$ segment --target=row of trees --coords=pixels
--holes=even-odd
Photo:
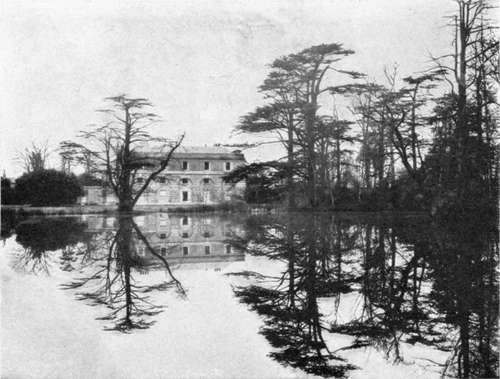
[[[350,122],[338,119],[335,115],[330,116],[318,115],[320,96],[330,91],[330,87],[325,84],[325,76],[329,70],[341,75],[356,78],[362,75],[357,72],[340,70],[335,67],[335,63],[354,52],[345,48],[340,44],[334,43],[314,46],[297,53],[277,59],[271,64],[271,71],[259,89],[267,100],[267,104],[244,116],[236,129],[248,133],[271,133],[277,138],[275,142],[283,144],[286,150],[286,158],[282,161],[268,162],[235,172],[228,180],[238,180],[246,176],[267,171],[282,171],[278,178],[285,178],[288,195],[288,202],[291,207],[296,206],[296,195],[300,185],[306,188],[310,196],[309,203],[313,208],[324,201],[324,193],[332,181],[332,174],[338,180],[345,150],[341,150],[341,142],[352,140],[344,134],[349,128]]]
[[[354,199],[368,201],[380,208],[389,205],[441,205],[450,201],[463,201],[472,197],[493,200],[496,196],[497,168],[496,159],[495,126],[498,115],[497,104],[494,94],[499,81],[496,65],[498,58],[498,41],[494,38],[492,22],[488,18],[489,5],[483,0],[457,0],[458,13],[452,17],[454,52],[434,59],[434,65],[427,71],[400,79],[397,68],[384,70],[385,83],[377,83],[369,80],[361,73],[338,68],[338,61],[354,53],[337,43],[314,46],[275,60],[271,65],[269,74],[259,88],[267,103],[244,116],[236,127],[239,132],[272,136],[268,143],[281,143],[287,152],[285,158],[246,167],[232,174],[228,179],[235,181],[251,177],[255,183],[266,181],[255,177],[276,178],[273,188],[286,187],[288,206],[296,207],[298,193],[307,194],[301,197],[302,204],[312,207],[325,206],[340,206],[349,190],[355,194]],[[349,104],[347,108],[352,116],[348,120],[339,118],[335,102]],[[341,83],[346,77],[355,81]],[[333,102],[333,107],[324,105]]]
[[[453,203],[461,203],[465,208],[476,205],[476,199],[483,199],[490,205],[497,196],[498,165],[496,159],[495,125],[498,118],[497,103],[494,94],[500,79],[496,70],[499,48],[488,13],[490,7],[485,0],[456,0],[458,11],[452,18],[454,51],[444,56],[435,58],[431,70],[399,80],[397,69],[385,71],[385,84],[369,81],[363,73],[339,68],[339,61],[355,53],[338,43],[322,44],[277,59],[271,64],[269,73],[260,88],[267,103],[242,117],[235,129],[245,133],[265,133],[274,137],[270,142],[284,145],[286,156],[282,159],[251,165],[234,171],[227,177],[228,181],[248,180],[250,184],[249,200],[268,201],[286,194],[288,206],[294,208],[299,205],[315,208],[322,206],[345,207],[346,203],[360,203],[377,208],[396,207],[440,207]],[[88,130],[81,132],[77,141],[63,141],[60,146],[63,170],[68,171],[76,165],[83,166],[88,177],[101,177],[119,200],[119,211],[130,212],[147,187],[167,166],[173,153],[183,141],[183,136],[173,139],[154,137],[148,129],[159,121],[159,116],[149,110],[153,105],[146,99],[120,95],[105,99],[112,105],[98,111],[104,115],[104,124],[90,126]],[[27,171],[40,169],[46,161],[47,149],[34,149],[23,154]],[[339,97],[353,116],[348,119],[340,119],[335,102]],[[154,161],[146,159],[138,152],[145,147],[159,151]],[[151,172],[143,182],[137,181],[137,172],[147,166]],[[333,107],[325,107],[326,102],[333,102]]]

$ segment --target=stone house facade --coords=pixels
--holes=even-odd
[[[144,234],[156,253],[167,258],[169,262],[185,263],[206,262],[244,260],[244,252],[231,244],[231,239],[243,234],[242,228],[233,221],[207,215],[182,215],[162,213],[154,213],[134,218],[139,228],[143,228]],[[138,256],[153,259],[144,244],[138,241],[136,252]]]
[[[138,201],[137,205],[170,205],[177,206],[209,204],[217,204],[242,197],[245,186],[244,182],[235,185],[224,183],[223,176],[235,168],[245,164],[245,158],[241,151],[218,146],[206,147],[181,147],[177,149],[165,171],[161,174],[151,183]],[[110,191],[98,186],[89,186],[84,188],[85,195],[81,200],[81,204],[86,205],[96,204],[103,205],[117,204],[117,199]],[[154,162],[158,155],[153,152],[144,150],[139,152],[149,164]],[[145,169],[138,172],[136,180],[138,186],[147,178],[149,171]]]

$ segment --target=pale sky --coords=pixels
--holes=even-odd
[[[455,11],[453,0],[250,0],[92,1],[4,1],[0,10],[1,74],[1,122],[0,162],[9,177],[21,174],[21,166],[14,161],[15,153],[34,142],[48,141],[53,148],[62,140],[72,138],[89,123],[98,122],[101,118],[94,110],[103,106],[103,98],[121,93],[149,98],[155,106],[154,111],[165,120],[154,130],[159,135],[172,136],[186,132],[185,145],[198,145],[246,141],[248,137],[229,138],[240,117],[262,103],[262,96],[256,91],[268,72],[267,66],[276,58],[322,43],[343,43],[345,48],[353,49],[357,53],[341,61],[338,67],[365,72],[372,78],[382,80],[383,66],[398,63],[401,75],[408,75],[429,67],[429,53],[440,55],[450,51],[452,36],[444,17]],[[247,161],[267,159],[275,150],[246,151]]]

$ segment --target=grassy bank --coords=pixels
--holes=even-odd
[[[9,212],[24,215],[67,215],[90,214],[105,214],[117,212],[117,205],[96,205],[47,207],[35,207],[20,205],[2,205],[1,212]],[[236,211],[246,211],[249,207],[243,202],[225,202],[220,204],[194,204],[185,206],[165,205],[139,205],[134,208],[134,213],[161,212],[202,212],[221,211],[225,212]]]
[[[94,214],[111,213],[116,211],[116,207],[106,206],[70,206],[48,207],[35,207],[19,205],[2,205],[1,209],[3,213],[4,212],[10,212],[18,214],[33,215],[66,215],[89,214]]]

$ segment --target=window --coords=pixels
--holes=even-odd
[[[204,178],[203,181],[204,184],[209,184],[210,183],[210,179],[208,178]]]
[[[206,161],[204,163],[204,168],[205,170],[209,170],[210,168],[210,162]]]
[[[188,170],[188,163],[187,161],[183,161],[182,164],[182,170]]]
[[[159,182],[162,183],[166,183],[166,177],[164,176],[160,176],[158,179]]]
[[[161,250],[161,254],[164,255],[167,253],[167,248],[166,247],[162,247]]]
[[[182,220],[182,225],[189,225],[189,221],[188,217],[183,217]]]
[[[187,246],[184,246],[183,249],[183,254],[184,256],[189,254],[189,250]]]
[[[209,255],[210,253],[210,246],[205,246],[205,255]]]
[[[226,245],[226,253],[229,254],[231,253],[231,245]]]
[[[187,202],[188,200],[188,192],[186,191],[182,191],[182,200],[183,202]]]
[[[225,165],[225,169],[226,171],[230,171],[231,169],[231,162],[226,162]]]
[[[186,232],[183,232],[182,234],[182,238],[188,238],[189,236],[190,235]]]
[[[186,178],[182,178],[181,181],[182,184],[188,184],[189,180]]]
[[[165,233],[161,233],[160,235],[160,239],[166,239],[166,234]]]
[[[141,177],[137,177],[136,180],[137,183],[143,183],[144,181],[145,180]]]
[[[209,231],[205,231],[204,233],[203,231],[203,237],[205,238],[209,238],[211,235]]]

